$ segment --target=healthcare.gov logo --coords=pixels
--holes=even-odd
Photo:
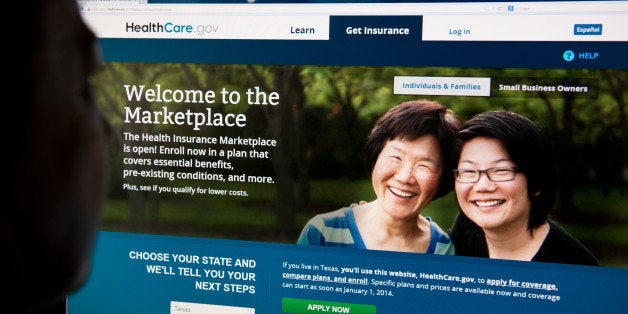
[[[161,22],[151,22],[143,24],[137,24],[133,22],[126,22],[125,31],[135,33],[161,33],[184,34],[192,34],[203,35],[218,32],[219,25],[201,25],[179,24],[168,22],[162,24]]]

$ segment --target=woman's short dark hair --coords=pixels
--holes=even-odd
[[[378,157],[386,143],[391,140],[399,139],[412,141],[426,135],[432,135],[437,139],[443,163],[443,171],[441,175],[440,186],[435,198],[445,195],[453,189],[453,181],[450,176],[444,174],[450,174],[453,168],[451,163],[450,152],[457,132],[461,124],[454,114],[440,103],[429,100],[422,99],[402,103],[392,108],[377,120],[366,142],[366,166],[371,176]]]
[[[557,190],[557,175],[555,161],[552,148],[542,131],[534,122],[516,113],[501,110],[482,113],[474,116],[463,125],[454,144],[453,154],[454,164],[458,164],[463,145],[472,139],[478,137],[486,137],[496,139],[502,143],[510,157],[517,167],[518,171],[526,174],[528,194],[531,204],[530,215],[528,219],[528,229],[530,230],[543,224],[548,218],[548,214],[555,201]]]

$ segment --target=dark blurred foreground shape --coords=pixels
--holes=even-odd
[[[75,0],[57,0],[53,1],[18,1],[5,11],[17,21],[13,28],[3,32],[4,52],[2,133],[5,168],[0,211],[0,243],[2,251],[1,268],[3,272],[0,293],[3,313],[65,313],[64,304],[66,295],[79,288],[84,282],[90,270],[90,260],[104,194],[106,161],[105,150],[106,124],[93,102],[89,78],[99,62],[95,37],[83,23]]]

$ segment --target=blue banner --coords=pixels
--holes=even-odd
[[[171,309],[185,310],[197,306],[228,307],[230,313],[239,313],[237,309],[254,309],[254,313],[307,313],[333,312],[414,313],[418,311],[429,313],[494,313],[508,308],[509,313],[572,313],[602,313],[628,307],[624,289],[628,282],[628,269],[495,260],[462,257],[304,246],[286,244],[105,232],[101,232],[97,244],[91,276],[84,287],[69,298],[68,313],[152,313],[174,313]]]

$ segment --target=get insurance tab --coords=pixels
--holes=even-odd
[[[340,40],[344,41],[359,40],[392,40],[396,41],[405,40],[415,42],[420,40],[421,28],[421,16],[330,16],[330,40]]]

